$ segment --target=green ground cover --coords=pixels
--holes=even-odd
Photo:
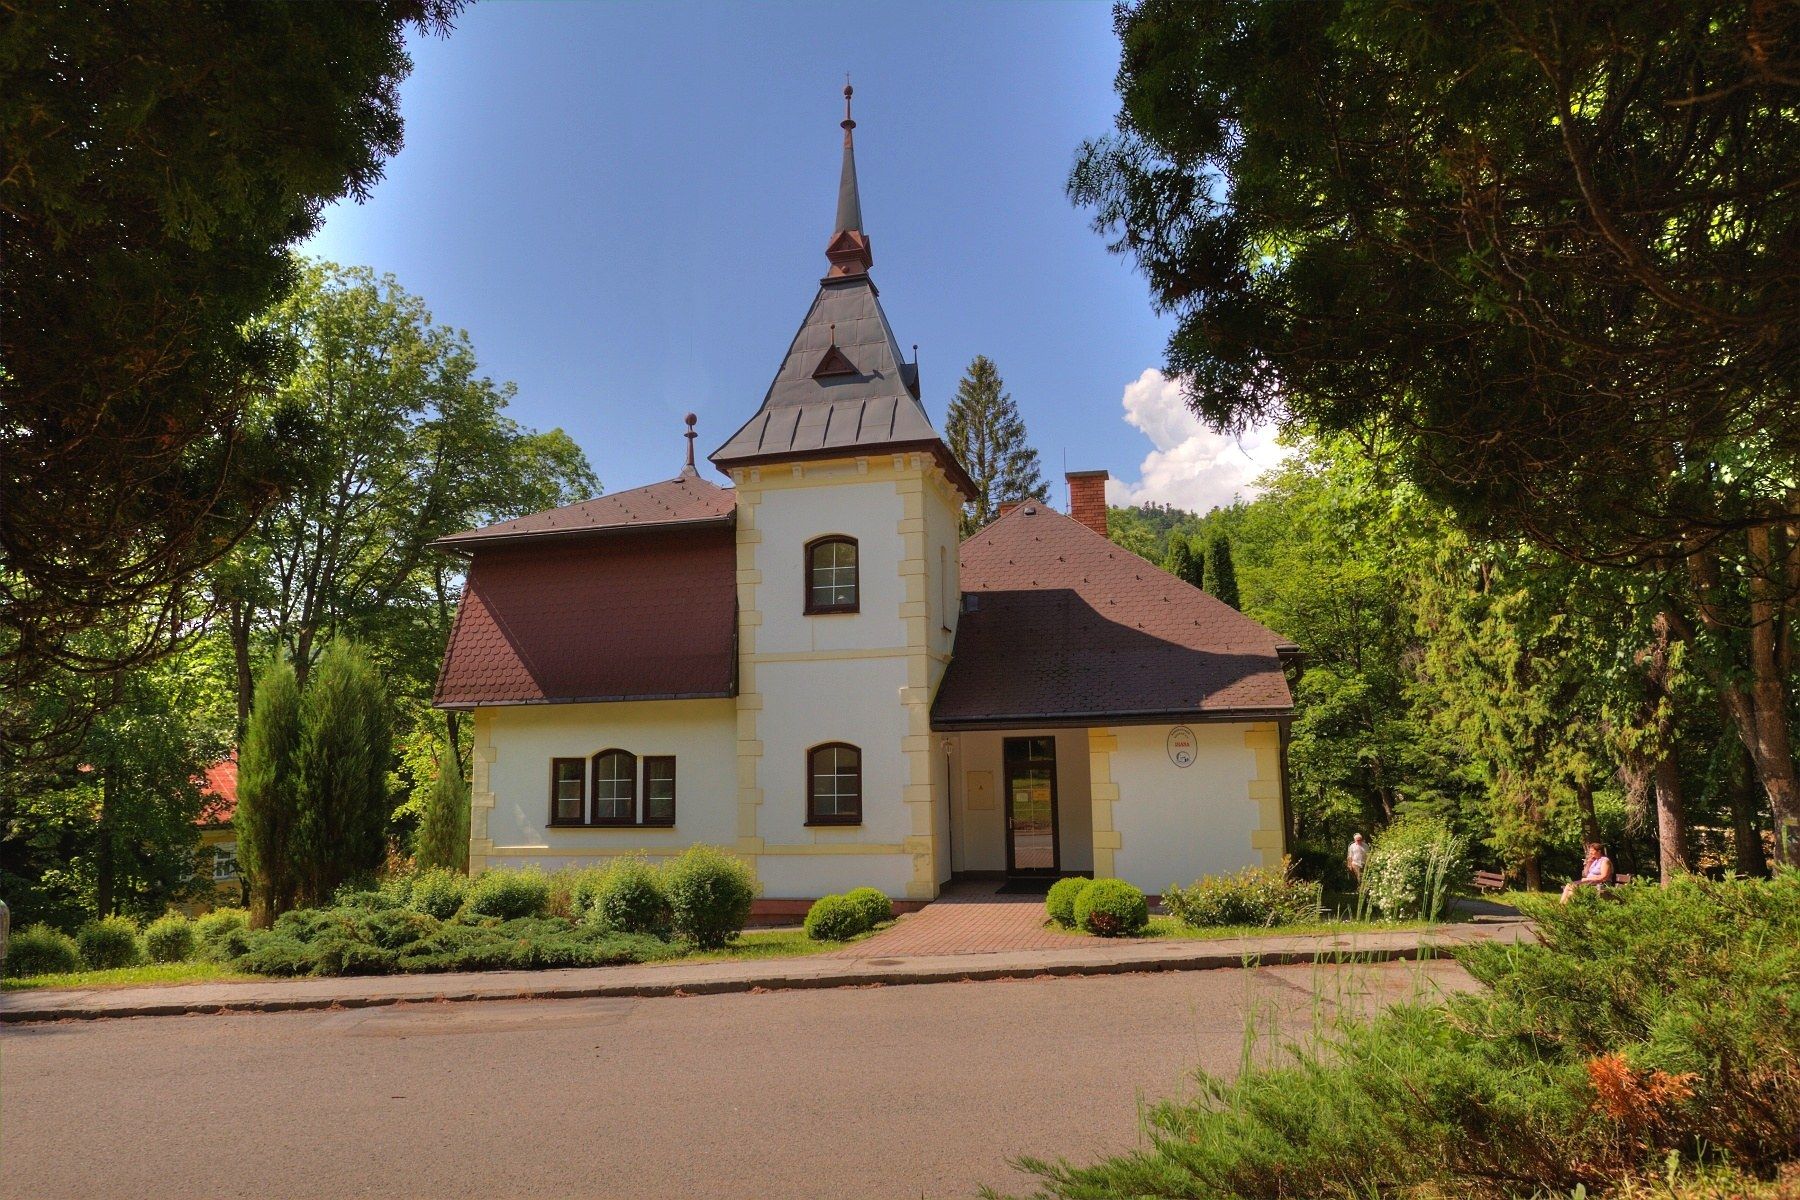
[[[167,984],[248,980],[256,977],[215,962],[199,961],[147,964],[109,969],[35,975],[21,978],[0,978],[0,991],[19,991],[40,989],[109,988]]]

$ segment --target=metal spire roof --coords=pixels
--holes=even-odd
[[[932,453],[959,487],[972,496],[975,487],[931,423],[920,402],[916,363],[905,362],[868,273],[872,258],[862,220],[854,163],[850,103],[852,89],[845,85],[844,152],[835,230],[826,251],[831,266],[757,413],[709,458],[722,469],[762,462],[916,449]]]

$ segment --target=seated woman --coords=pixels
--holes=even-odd
[[[1567,903],[1579,888],[1590,887],[1599,890],[1611,885],[1615,878],[1614,866],[1599,842],[1586,843],[1586,857],[1581,877],[1565,886],[1562,892],[1562,902]]]

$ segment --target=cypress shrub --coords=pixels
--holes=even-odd
[[[298,851],[294,838],[294,817],[299,808],[300,781],[298,766],[300,692],[292,665],[280,660],[266,668],[257,682],[252,709],[239,753],[238,802],[233,822],[238,842],[237,855],[240,869],[248,880],[252,910],[258,925],[267,927],[277,915],[293,907],[299,894]]]
[[[183,914],[170,913],[151,923],[145,931],[143,938],[144,949],[150,960],[156,963],[172,963],[185,961],[193,956],[196,944],[195,923]]]
[[[392,752],[385,691],[372,665],[353,643],[340,637],[331,641],[312,671],[301,701],[298,757],[300,797],[295,833],[303,866],[300,883],[303,902],[323,904],[345,880],[375,874],[386,854],[385,828],[388,815],[387,774]]]
[[[1234,609],[1239,607],[1239,594],[1229,538],[1222,533],[1213,537],[1209,543],[1204,571],[1206,579],[1210,581],[1211,594]]]
[[[1205,572],[1204,558],[1195,552],[1192,540],[1178,533],[1171,536],[1164,568],[1167,572],[1197,588],[1204,588]]]
[[[415,861],[420,868],[442,867],[463,871],[467,869],[469,834],[469,791],[459,763],[446,746],[437,754],[437,777],[427,798],[417,835]]]
[[[113,916],[88,923],[79,929],[75,939],[83,960],[90,969],[108,969],[138,965],[142,958],[142,950],[139,944],[137,927],[129,918]]]

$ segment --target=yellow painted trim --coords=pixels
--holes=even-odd
[[[1110,877],[1116,875],[1116,853],[1122,846],[1122,837],[1115,827],[1114,809],[1121,797],[1112,773],[1112,756],[1118,745],[1117,735],[1107,728],[1092,727],[1088,729],[1091,815],[1095,878]]]
[[[493,710],[478,708],[472,714],[473,735],[470,810],[470,842],[469,869],[472,875],[486,868],[488,856],[493,852],[489,826],[489,817],[497,802],[492,787],[491,766],[497,759],[497,750],[493,738]]]
[[[1256,772],[1247,784],[1247,797],[1258,809],[1258,825],[1249,838],[1251,849],[1257,852],[1264,867],[1279,867],[1282,857],[1283,835],[1281,805],[1281,775],[1279,729],[1273,722],[1249,726],[1244,733],[1244,746],[1255,754]]]
[[[933,662],[944,663],[944,658],[933,655],[928,616],[929,556],[926,506],[929,472],[923,455],[894,456],[898,471],[895,486],[903,505],[896,529],[903,549],[896,569],[904,584],[899,616],[906,631],[907,681],[900,694],[906,720],[902,738],[907,774],[901,797],[910,815],[906,847],[913,857],[913,873],[905,888],[908,899],[934,899],[938,893],[935,834],[935,771],[931,747],[930,708],[934,690]]]
[[[914,853],[914,848],[907,843],[770,844],[753,838],[740,840],[732,849],[736,855],[750,860],[758,856],[806,856],[815,857],[838,856],[898,855]],[[689,848],[687,842],[667,846],[565,847],[542,845],[512,845],[491,847],[490,854],[494,856],[592,858],[661,853],[677,854]]]
[[[763,540],[756,517],[763,490],[759,484],[740,480],[736,506],[738,626],[738,694],[736,699],[738,784],[735,850],[758,876],[758,856],[764,847],[759,832],[759,810],[764,799],[758,775],[763,748],[759,735],[759,721],[764,699],[757,690],[757,631],[764,621],[758,606],[758,591],[764,579],[756,561],[756,547]]]

